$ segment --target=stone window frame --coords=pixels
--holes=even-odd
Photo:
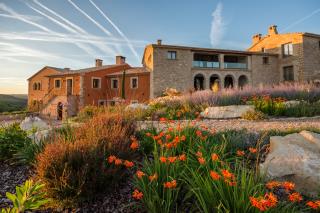
[[[294,66],[292,65],[288,65],[290,66],[283,66],[282,68],[283,80],[285,81],[289,81],[291,82],[295,80],[294,70]],[[285,69],[291,68],[292,66],[292,71],[291,69],[292,73],[292,79],[287,79],[285,78],[291,75],[287,73],[285,73]]]
[[[136,77],[130,77],[130,87],[131,89],[138,89],[139,81],[139,80],[138,76],[134,76]],[[136,85],[136,87],[135,88],[133,87],[133,83],[132,83],[135,78],[137,82]]]
[[[111,89],[119,89],[119,78],[111,78]],[[117,87],[115,87],[114,88],[113,81],[117,81]]]
[[[92,77],[91,80],[91,88],[94,89],[101,89],[102,84],[101,77]],[[99,82],[99,83],[98,87],[94,87],[94,80],[98,80]]]
[[[55,78],[54,81],[54,88],[57,89],[61,89],[62,87],[62,79],[60,78]],[[59,81],[60,83],[59,82],[59,87],[56,86],[56,82]]]
[[[172,50],[168,50],[167,53],[167,59],[170,60],[177,60],[177,51]]]
[[[72,82],[72,89],[71,93],[73,93],[71,95],[75,94],[74,93],[74,78],[72,77],[66,77],[66,81],[65,79],[66,85],[66,90],[65,90],[67,95],[68,91],[68,80],[70,80],[71,78]]]

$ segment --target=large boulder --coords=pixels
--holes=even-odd
[[[144,104],[134,103],[135,104],[131,104],[127,106],[126,106],[125,110],[138,110],[136,109],[146,110],[150,108],[148,105]]]
[[[222,106],[210,107],[206,108],[202,113],[201,111],[201,117],[205,118],[216,119],[222,119],[235,118],[239,118],[245,113],[249,111],[253,111],[254,110],[254,106],[250,105],[232,105],[228,106]]]
[[[261,172],[269,179],[288,180],[294,182],[296,185],[297,190],[306,195],[311,196],[317,196],[320,190],[320,134],[307,131],[301,131],[303,132],[282,136],[274,136],[270,138],[270,151],[266,158],[265,162],[260,165]]]
[[[42,130],[49,129],[49,127],[47,123],[38,117],[26,117],[20,124],[20,128],[23,130],[28,132],[33,131],[38,131]]]

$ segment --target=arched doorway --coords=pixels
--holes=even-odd
[[[227,75],[224,80],[224,87],[227,88],[233,88],[234,86],[234,80],[232,76],[231,75]]]
[[[57,120],[62,120],[63,116],[63,105],[60,101],[57,106]]]
[[[219,76],[216,74],[214,74],[210,76],[210,89],[213,90],[214,90],[215,87],[215,90],[217,86],[219,90],[221,86],[219,85],[221,85]]]
[[[238,80],[238,86],[241,90],[242,89],[248,84],[248,80],[247,76],[243,75],[241,75]]]
[[[204,90],[204,81],[205,79],[203,75],[201,74],[197,74],[194,78],[194,89],[197,90]]]

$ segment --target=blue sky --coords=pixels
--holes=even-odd
[[[61,67],[69,67],[73,69],[93,66],[95,58],[100,58],[104,60],[104,64],[112,64],[116,55],[123,55],[127,57],[127,62],[134,66],[140,66],[143,49],[146,44],[153,43],[160,37],[165,44],[171,44],[244,50],[250,45],[252,35],[258,33],[265,34],[269,25],[276,24],[280,32],[310,32],[320,34],[320,0],[275,0],[263,1],[251,0],[241,1],[223,0],[219,1],[211,0],[164,0],[160,1],[144,0],[7,0],[0,0],[0,94],[27,93],[27,78],[46,65]]]

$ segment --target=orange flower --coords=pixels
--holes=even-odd
[[[171,139],[172,136],[169,134],[167,134],[166,137],[167,140]]]
[[[186,161],[186,155],[184,154],[180,155],[179,156],[179,160],[182,161]]]
[[[213,180],[219,180],[220,179],[220,175],[216,172],[214,171],[210,171],[210,175]]]
[[[134,199],[135,199],[139,200],[143,198],[143,193],[138,191],[139,190],[135,189],[132,195]]]
[[[272,193],[268,193],[270,194],[267,194],[263,197],[257,197],[259,198],[251,197],[250,196],[250,201],[252,206],[257,208],[261,211],[265,211],[272,207],[276,206],[277,202],[278,202],[277,197]]]
[[[198,160],[201,165],[205,164],[206,162],[206,161],[203,157],[199,157]]]
[[[288,199],[292,202],[298,202],[302,201],[303,198],[302,197],[298,192],[294,192],[296,193],[289,194]]]
[[[251,153],[256,153],[257,151],[257,149],[255,148],[250,147],[249,150]]]
[[[122,160],[117,158],[118,159],[115,159],[114,163],[115,161],[115,165],[121,165],[122,164]]]
[[[309,201],[305,204],[308,206],[313,209],[318,210],[316,209],[320,209],[320,200],[316,201]]]
[[[236,154],[239,156],[244,156],[245,154],[245,152],[241,150],[237,150]]]
[[[222,170],[221,172],[223,176],[225,179],[229,179],[234,178],[234,174],[233,174],[227,170]]]
[[[160,145],[164,144],[163,143],[161,139],[160,139],[156,141],[158,142],[157,143]]]
[[[177,157],[168,157],[168,161],[171,163],[174,163],[176,161]]]
[[[214,153],[211,155],[212,162],[213,161],[217,161],[219,158],[218,154]]]
[[[181,141],[185,141],[186,140],[186,136],[184,135],[181,136]]]
[[[112,155],[111,154],[108,158],[108,163],[112,163],[117,159],[116,156]]]
[[[147,137],[151,137],[152,134],[149,132],[147,132],[146,135]]]
[[[175,129],[173,127],[169,127],[167,131],[170,132],[171,132]]]
[[[157,179],[158,177],[158,176],[155,172],[155,174],[149,176],[149,179],[151,182]]]
[[[271,190],[272,189],[278,187],[282,186],[281,185],[281,183],[277,181],[271,181],[267,183],[266,186],[267,188]]]
[[[197,130],[196,133],[197,136],[202,136],[202,132],[199,130]]]
[[[166,118],[162,117],[158,120],[160,120],[160,122],[166,122],[168,120]]]
[[[282,185],[287,191],[290,191],[294,189],[295,188],[295,184],[291,182],[285,181],[287,182],[283,182]]]
[[[133,141],[130,146],[131,149],[134,150],[138,148],[139,147],[139,143],[137,141]]]
[[[163,156],[162,156],[159,158],[160,162],[165,163],[167,162],[167,158]]]
[[[173,181],[165,182],[164,184],[164,188],[170,188],[168,189],[172,188],[176,188],[177,185],[176,180],[171,180]]]
[[[127,168],[130,168],[134,166],[134,163],[130,161],[126,160],[125,159],[124,164]]]
[[[145,173],[140,170],[139,169],[136,173],[137,176],[140,180],[144,175],[145,177]]]
[[[196,154],[197,157],[202,157],[202,152],[198,151]]]

